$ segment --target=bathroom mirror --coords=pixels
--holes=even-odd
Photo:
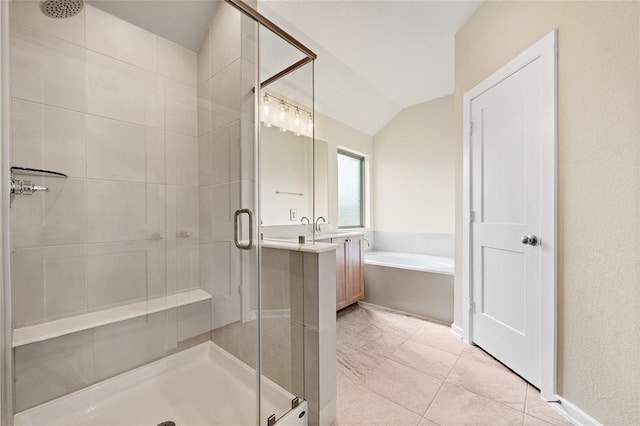
[[[297,135],[289,131],[283,132],[277,126],[268,127],[263,124],[261,135],[261,214],[262,224],[267,226],[274,225],[298,225],[305,216],[313,223],[313,200],[314,194],[313,181],[315,164],[315,207],[316,211],[315,217],[322,216],[326,218],[328,214],[328,186],[327,182],[328,164],[328,146],[326,142],[317,140],[315,144],[315,159],[312,139],[303,135]]]

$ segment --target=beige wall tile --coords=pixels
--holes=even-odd
[[[212,208],[213,208],[211,186],[199,187],[199,233],[201,238],[211,238],[213,235],[212,230]]]
[[[11,22],[17,23],[72,43],[83,46],[85,41],[84,30],[85,10],[72,17],[64,19],[52,19],[44,15],[40,10],[38,1],[30,0],[12,0],[9,10]]]
[[[201,277],[200,283],[202,288],[206,291],[215,296],[230,294],[230,242],[215,242],[201,245],[200,251]]]
[[[213,205],[211,211],[212,223],[227,223],[231,221],[232,217],[230,213],[230,184],[222,184],[220,185],[215,185],[208,187],[212,195]]]
[[[167,292],[171,293],[200,287],[200,246],[197,241],[191,241],[187,239],[166,240],[167,247],[166,250]]]
[[[166,294],[165,242],[152,240],[118,243],[90,244],[88,251],[88,269],[87,280],[88,304],[90,308],[101,307],[126,302],[132,302],[142,300],[148,297],[160,296]]]
[[[241,114],[242,112],[241,118],[252,122],[255,121],[255,97],[253,96],[254,88],[258,86],[257,75],[258,77],[258,71],[255,64],[245,59],[241,59]]]
[[[199,84],[198,89],[198,135],[204,135],[212,130],[212,98],[211,100],[212,92],[212,79],[209,79]]]
[[[197,88],[159,75],[158,80],[158,85],[159,95],[163,100],[164,127],[167,131],[197,137],[197,111],[198,99]]]
[[[211,310],[212,306],[210,301],[202,301],[177,308],[177,316],[178,320],[177,325],[178,333],[177,331],[178,341],[182,341],[201,334],[208,332],[212,330],[212,319]]]
[[[252,19],[243,15],[241,17],[241,48],[242,58],[252,63],[257,63],[257,44],[258,24]]]
[[[164,356],[170,349],[176,346],[175,335],[175,314],[166,311],[125,321],[95,329],[93,353],[94,359],[94,373],[96,380],[101,380],[118,374]]]
[[[195,137],[169,132],[165,132],[166,156],[166,183],[190,186],[198,186],[198,145]]]
[[[232,6],[226,3],[221,3],[215,12],[209,34],[211,75],[215,75],[239,58],[241,53],[241,38],[240,19],[241,13]]]
[[[18,412],[82,388],[92,383],[93,379],[92,363],[93,353],[92,349],[93,331],[89,330],[15,348],[14,356],[15,366],[15,407]]]
[[[212,82],[212,125],[214,129],[227,125],[240,118],[241,108],[241,92],[242,88],[241,67],[241,60],[236,60],[213,77]]]
[[[89,229],[89,242],[125,241],[164,237],[165,229],[165,187],[161,185],[129,182],[105,181],[92,179],[87,181],[88,191],[87,206]]]
[[[166,158],[165,135],[163,131],[154,128],[146,127],[146,182],[153,183],[165,183],[166,179]]]
[[[216,130],[211,133],[211,149],[212,155],[210,158],[211,162],[209,166],[211,169],[211,178],[213,184],[230,183],[230,176],[229,172],[230,166],[230,137],[231,126],[226,126]]]
[[[210,54],[210,37],[209,32],[204,39],[198,53],[197,64],[197,70],[198,84],[200,84],[207,80],[211,79]]]
[[[13,248],[17,248],[85,243],[87,239],[87,227],[85,181],[81,179],[69,178],[69,179],[49,177],[31,177],[23,176],[24,179],[31,180],[34,184],[47,186],[49,191],[36,193],[31,196],[21,196],[15,198],[12,205],[11,224],[13,240]]]
[[[44,300],[45,296],[44,287],[44,269],[42,265],[42,260],[36,256],[36,252],[43,249],[24,249],[22,250],[13,250],[12,255],[12,310],[13,320],[16,326],[24,326],[41,320],[45,318],[45,311]]]
[[[85,5],[86,23],[86,48],[95,51],[130,64],[150,70],[155,71],[156,67],[156,50],[157,36],[145,30],[90,5]]]
[[[240,320],[241,316],[241,303],[237,294],[236,297],[230,296],[217,296],[213,298],[212,305],[212,318],[213,316],[212,328],[215,329],[232,323]]]
[[[85,79],[85,50],[81,47],[18,25],[11,25],[11,48],[12,96],[49,105],[62,107],[78,111],[84,111],[85,105],[84,95]]]
[[[157,93],[156,74],[145,69],[131,65],[91,51],[87,51],[87,87],[86,92],[87,112],[91,114],[148,126],[157,127],[162,124],[160,110],[161,103]]]
[[[87,115],[86,119],[87,127],[87,178],[142,182],[146,182],[146,175],[147,133],[144,126],[138,125],[116,120]]]
[[[198,138],[198,182],[200,186],[212,185],[213,166],[212,159],[212,133],[206,133]]]
[[[199,234],[198,201],[199,201],[198,188],[194,187],[178,186],[176,189],[176,232],[174,235],[178,238],[196,240]]]
[[[173,79],[192,86],[197,86],[197,53],[194,52],[161,37],[158,37],[158,72],[159,74]]]
[[[85,131],[84,114],[65,109],[48,106],[33,102],[14,99],[12,113],[12,164],[22,166],[40,168],[61,172],[73,177],[84,177],[86,168],[85,157]]]

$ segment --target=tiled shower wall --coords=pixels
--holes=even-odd
[[[21,177],[49,187],[49,192],[15,198],[11,211],[14,325],[20,327],[200,286],[197,76],[197,54],[88,5],[77,17],[61,20],[50,19],[40,13],[37,1],[12,1],[11,6],[12,91],[12,165],[48,169],[69,174],[69,179]],[[19,411],[155,359],[178,349],[183,341],[210,331],[211,307],[209,301],[15,348],[16,407]]]
[[[239,208],[253,208],[254,165],[253,96],[255,69],[255,23],[227,3],[220,2],[213,16],[209,32],[198,54],[198,153],[200,224],[201,287],[212,295],[213,329],[213,341],[250,365],[255,367],[257,331],[254,315],[257,309],[257,289],[255,271],[256,250],[246,251],[238,250],[233,243],[234,213]]]

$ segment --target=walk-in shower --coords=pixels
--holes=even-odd
[[[147,1],[13,0],[1,3],[2,32],[3,186],[4,249],[2,417],[6,425],[216,425],[270,425],[296,410],[295,420],[305,423],[314,409],[305,363],[315,356],[304,333],[308,298],[300,275],[283,273],[271,263],[285,259],[287,271],[303,270],[302,257],[276,252],[263,256],[260,201],[261,161],[260,99],[266,87],[308,112],[310,124],[313,120],[313,53],[243,1]]]

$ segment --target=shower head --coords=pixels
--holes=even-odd
[[[40,8],[43,14],[49,17],[58,19],[71,17],[76,15],[83,9],[83,0],[40,0]]]

